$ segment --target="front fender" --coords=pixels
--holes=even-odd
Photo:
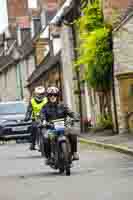
[[[64,142],[68,141],[67,140],[66,136],[64,135],[62,135],[58,137],[58,141],[59,143]]]
[[[42,136],[44,139],[48,139],[52,140],[55,136],[54,135],[53,130],[49,129],[42,129],[41,132]]]

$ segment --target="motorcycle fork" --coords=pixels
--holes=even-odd
[[[55,159],[53,158],[57,159],[56,156],[56,139],[54,137],[51,141],[51,158],[52,158]]]

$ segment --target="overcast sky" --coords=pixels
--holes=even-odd
[[[4,30],[8,25],[7,11],[6,0],[0,0],[0,33],[4,31]]]
[[[37,0],[28,0],[29,8],[36,8],[37,6]]]
[[[7,28],[8,24],[7,9],[7,7],[6,2],[8,1],[4,0],[0,0],[0,34],[2,32]],[[37,6],[37,0],[28,0],[28,4],[30,8],[36,8]]]

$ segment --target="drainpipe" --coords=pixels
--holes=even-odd
[[[18,64],[16,64],[16,69],[15,67],[16,71],[15,69],[16,73],[16,90],[17,98],[20,98],[19,86],[19,82],[18,71]]]
[[[20,88],[21,100],[24,98],[23,92],[23,88],[22,77],[21,68],[21,64],[19,62],[19,72],[20,84]]]
[[[21,69],[21,65],[18,61],[17,66],[16,72],[17,76],[17,86],[19,93],[19,98],[22,100],[24,96],[23,93],[23,89],[22,78]]]
[[[61,101],[62,99],[62,95],[63,97],[62,90],[62,77],[61,79],[62,73],[61,66],[61,62],[59,62],[59,76],[60,86],[61,96]]]
[[[111,45],[111,49],[113,54],[113,59],[111,72],[112,80],[112,86],[111,84],[112,88],[112,96],[113,100],[114,114],[115,128],[116,129],[115,132],[118,133],[119,133],[119,128],[118,121],[117,110],[116,99],[115,86],[114,71],[114,55],[113,48],[114,50],[113,45],[113,41],[112,30],[111,33],[110,37],[111,43],[110,41]]]

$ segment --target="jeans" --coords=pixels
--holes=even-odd
[[[32,123],[31,132],[31,146],[34,147],[35,147],[36,142],[39,136],[39,134],[40,130],[35,122]]]

